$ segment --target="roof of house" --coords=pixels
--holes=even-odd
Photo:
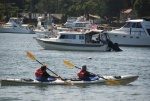
[[[123,13],[127,14],[131,12],[132,11],[131,7],[130,9],[125,9],[120,12]]]
[[[63,14],[52,14],[50,15],[60,20],[61,19]]]
[[[100,19],[100,16],[89,14],[89,16],[97,19]]]
[[[44,17],[45,15],[45,13],[31,13],[31,17],[32,19],[36,19],[40,16]],[[60,20],[63,14],[51,14],[47,13],[48,16],[51,16],[56,18]],[[21,13],[19,14],[25,18],[29,18],[29,13]]]

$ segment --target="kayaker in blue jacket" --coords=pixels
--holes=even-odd
[[[84,80],[91,81],[89,80],[94,80],[98,79],[97,75],[94,74],[87,71],[87,69],[86,65],[83,65],[81,69],[78,73],[78,75],[79,79]]]
[[[58,78],[61,78],[58,76],[53,76],[48,74],[46,70],[47,69],[46,65],[42,65],[41,68],[37,69],[35,73],[36,79],[36,80],[41,81],[46,81],[44,82],[49,81],[54,81]]]

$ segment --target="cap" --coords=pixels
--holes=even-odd
[[[82,69],[86,69],[86,65],[84,65],[83,64]]]
[[[42,65],[41,68],[41,70],[46,70],[47,66],[46,68],[46,65]]]

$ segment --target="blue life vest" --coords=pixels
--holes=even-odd
[[[55,78],[48,78],[40,77],[36,77],[36,80],[39,81],[44,82],[48,82],[55,81],[57,79]]]
[[[36,80],[39,81],[44,82],[48,82],[47,78],[41,77],[36,77]]]
[[[97,76],[93,77],[85,78],[81,78],[81,80],[88,81],[94,81],[99,79],[99,77]]]

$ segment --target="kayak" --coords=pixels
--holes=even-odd
[[[130,83],[133,82],[138,79],[139,76],[135,75],[126,75],[122,76],[106,76],[98,77],[97,79],[88,81],[78,79],[78,78],[67,79],[63,79],[63,80],[58,79],[54,81],[44,82],[38,81],[34,79],[26,78],[17,79],[3,78],[0,79],[0,85],[3,86],[14,86],[29,85],[67,85],[67,83],[71,83],[73,85],[81,85],[92,84],[111,85],[125,85]]]

